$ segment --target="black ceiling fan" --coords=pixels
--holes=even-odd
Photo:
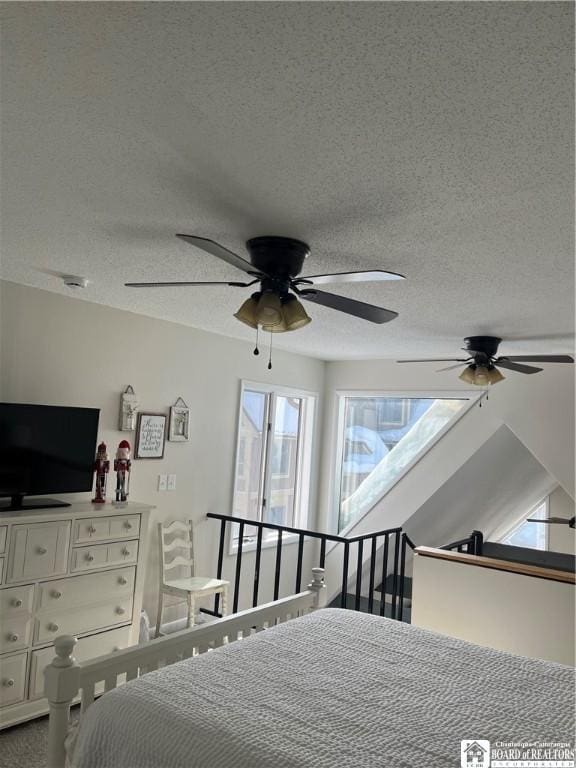
[[[403,363],[442,362],[453,362],[457,364],[438,369],[438,372],[466,366],[459,378],[469,383],[484,386],[500,382],[505,378],[498,369],[501,368],[524,374],[534,374],[542,371],[542,368],[523,363],[574,363],[574,359],[568,355],[509,355],[497,356],[498,348],[502,339],[490,336],[473,336],[464,338],[465,346],[464,350],[469,356],[465,358],[436,359],[402,360],[396,362]]]
[[[572,529],[576,528],[576,516],[569,518],[562,518],[553,516],[553,517],[543,519],[533,518],[528,518],[526,522],[532,522],[546,524],[563,524],[567,525]]]
[[[260,283],[259,290],[248,299],[236,314],[236,318],[255,328],[259,326],[273,332],[283,332],[297,329],[311,321],[296,298],[300,298],[378,324],[388,322],[397,317],[397,312],[356,300],[319,290],[315,286],[333,283],[404,280],[402,275],[382,270],[375,270],[316,275],[299,277],[305,260],[311,251],[305,242],[290,238],[271,236],[256,237],[247,241],[246,246],[250,257],[249,261],[234,253],[212,240],[191,235],[177,234],[178,238],[224,261],[242,271],[253,279],[247,282],[230,281],[216,282],[207,281],[147,282],[128,282],[125,286],[134,288],[224,285],[244,288]]]

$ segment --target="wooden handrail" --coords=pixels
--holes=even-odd
[[[481,567],[504,571],[571,584],[576,584],[576,577],[575,573],[539,566],[526,564],[487,557],[467,554],[429,547],[419,546],[415,551],[416,556],[437,558],[453,562],[458,562],[468,565]]]

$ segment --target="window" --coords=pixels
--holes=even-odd
[[[341,395],[338,432],[340,437],[337,465],[337,515],[339,532],[368,511],[413,465],[466,410],[477,397],[459,394],[454,397],[379,395],[375,396]]]
[[[233,516],[296,527],[303,527],[307,519],[315,397],[308,393],[244,384],[241,393],[233,505]],[[251,529],[247,539],[255,538],[255,529]]]
[[[501,543],[514,546],[546,550],[547,544],[548,525],[540,523],[532,523],[527,521],[527,518],[544,519],[548,518],[548,497],[547,497],[534,508],[518,523],[501,538]]]

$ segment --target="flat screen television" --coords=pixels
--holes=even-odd
[[[23,404],[0,403],[0,510],[22,510],[69,505],[64,502],[53,499],[26,498],[40,495],[91,491],[92,486],[99,416],[99,409]]]

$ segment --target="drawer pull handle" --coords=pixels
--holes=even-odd
[[[127,581],[125,577],[122,576],[118,578],[118,583],[121,585],[126,585],[127,583]]]
[[[59,599],[62,595],[62,593],[61,592],[57,590],[54,590],[51,592],[51,596],[55,599]]]
[[[125,609],[119,606],[115,609],[115,611],[118,615],[122,615],[125,613]]]
[[[85,556],[85,560],[89,562],[91,562],[94,560],[94,556],[91,554],[87,553]]]
[[[36,549],[36,553],[40,555],[42,555],[46,554],[47,550],[47,549],[41,546],[38,546]]]
[[[92,525],[91,525],[89,526],[88,527],[88,532],[91,534],[96,533],[96,527]]]
[[[121,552],[123,556],[128,556],[130,555],[130,551],[126,548],[123,548]]]
[[[2,685],[5,687],[10,687],[14,686],[14,682],[15,683],[14,679],[5,679],[2,681]]]
[[[16,598],[12,600],[11,603],[12,606],[17,608],[22,606],[22,600],[18,598]]]
[[[47,628],[48,628],[49,631],[54,632],[58,631],[59,628],[57,624],[54,623],[50,623]]]
[[[9,635],[9,640],[13,642],[15,642],[19,640],[19,635],[15,633],[13,633]]]
[[[132,528],[132,524],[128,521],[125,521],[124,523],[124,527],[129,530]]]

